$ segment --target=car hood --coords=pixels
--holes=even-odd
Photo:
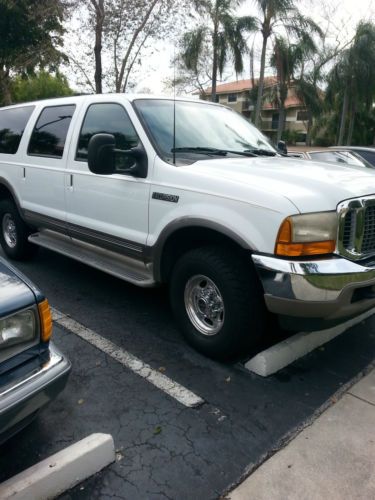
[[[235,195],[235,185],[247,186],[252,190],[263,191],[265,203],[269,194],[279,195],[288,199],[301,213],[318,211],[335,210],[339,202],[348,199],[368,195],[375,195],[375,170],[366,168],[350,166],[338,166],[334,164],[279,157],[256,157],[258,158],[224,159],[201,160],[183,168],[195,173],[225,182],[229,190],[233,189],[233,195]]]
[[[29,285],[25,283],[18,272],[7,264],[4,260],[0,258],[0,316],[6,316],[15,311],[34,304],[36,300],[35,296]]]

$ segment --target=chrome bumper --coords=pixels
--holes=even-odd
[[[263,286],[265,301],[269,311],[284,318],[283,326],[293,329],[307,328],[316,329],[348,319],[368,310],[375,306],[375,267],[367,267],[340,257],[334,257],[327,259],[318,259],[302,261],[293,260],[286,260],[274,257],[253,254],[252,258]],[[295,321],[298,317],[302,321]]]
[[[3,440],[13,434],[15,429],[22,427],[22,422],[27,422],[29,417],[31,416],[53,399],[64,389],[71,367],[70,363],[64,355],[51,343],[49,347],[50,355],[50,359],[36,369],[26,375],[0,390],[0,440]]]

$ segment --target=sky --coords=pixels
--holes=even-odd
[[[313,18],[323,30],[327,30],[332,34],[331,38],[332,44],[343,44],[352,38],[357,24],[362,19],[375,21],[375,0],[300,0],[299,4],[303,13]],[[137,78],[136,93],[147,89],[154,93],[164,93],[168,92],[165,85],[165,80],[173,78],[173,67],[171,63],[175,49],[173,41],[160,41],[153,44],[152,55],[144,54],[143,59],[143,66]],[[251,46],[254,42],[255,56],[255,76],[259,70],[259,66],[256,62],[260,60],[260,35],[251,35],[248,41]],[[245,0],[238,11],[238,15],[256,15],[253,0]],[[237,77],[229,67],[224,76],[225,81],[234,81]],[[246,69],[243,75],[239,75],[237,79],[249,78],[249,63],[248,58],[245,62]],[[74,75],[68,75],[73,87],[75,82]]]

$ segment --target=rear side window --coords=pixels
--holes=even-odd
[[[76,160],[87,161],[88,147],[89,141],[94,134],[101,133],[107,133],[115,136],[116,148],[126,150],[139,145],[139,139],[130,119],[125,109],[119,104],[107,103],[91,104],[87,111],[82,127],[79,139],[76,156]]]
[[[53,106],[44,108],[35,126],[29,143],[28,152],[29,155],[43,156],[55,158],[62,158],[66,139],[73,114],[75,109],[75,105],[68,105],[64,106]]]
[[[7,154],[15,154],[17,151],[25,128],[32,113],[35,107],[33,106],[27,106],[23,107],[20,107],[2,110],[0,110],[0,153]]]

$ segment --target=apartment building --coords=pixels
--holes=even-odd
[[[216,92],[216,101],[232,108],[251,120],[255,105],[255,101],[250,99],[250,91],[252,88],[252,81],[249,79],[245,79],[218,85]],[[292,83],[289,88],[286,103],[286,116],[285,131],[294,136],[297,142],[304,142],[306,138],[308,117],[306,108],[296,94],[295,88]],[[275,76],[265,77],[264,94],[261,116],[261,131],[275,141],[277,132],[279,120],[279,111],[276,97],[277,87],[277,80]],[[206,100],[211,100],[211,89],[207,88],[204,94],[200,93],[200,98]]]

